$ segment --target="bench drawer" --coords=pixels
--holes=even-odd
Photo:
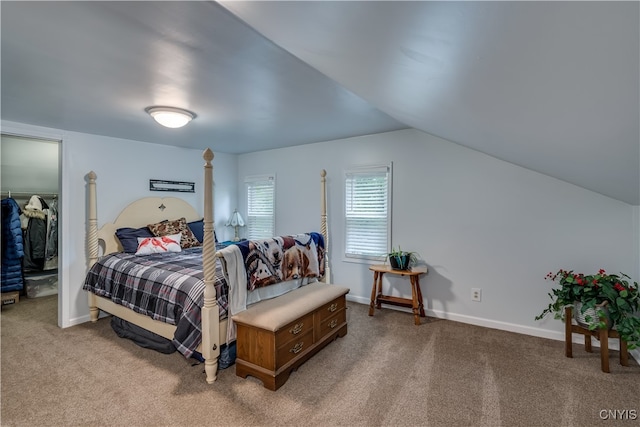
[[[346,322],[346,310],[343,308],[336,313],[329,317],[325,319],[320,321],[320,337],[324,337],[337,327],[339,327]]]
[[[290,323],[275,333],[276,345],[278,348],[313,329],[313,313],[310,313],[305,316]]]
[[[311,329],[304,334],[295,338],[277,349],[276,362],[276,370],[280,369],[284,365],[288,362],[293,359],[299,354],[308,349],[313,343],[313,330]]]
[[[318,311],[321,322],[332,316],[340,310],[344,310],[346,306],[346,300],[344,296],[341,296],[326,304],[319,308]]]

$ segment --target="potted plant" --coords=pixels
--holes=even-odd
[[[397,270],[409,270],[413,264],[417,261],[419,255],[415,252],[403,251],[398,245],[398,249],[392,248],[392,251],[388,253],[388,258],[392,269]]]
[[[569,323],[572,319],[564,319],[564,307],[570,305],[574,306],[574,314],[583,317],[590,330],[607,327],[615,327],[622,340],[626,341],[629,349],[640,347],[640,295],[637,282],[632,282],[630,277],[625,274],[608,274],[602,269],[596,274],[588,275],[560,269],[557,273],[548,273],[545,279],[559,282],[559,288],[554,288],[549,295],[552,301],[534,320],[539,320],[551,313],[557,318]],[[611,322],[608,326],[606,321]]]

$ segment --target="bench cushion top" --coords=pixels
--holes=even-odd
[[[239,313],[232,317],[234,322],[253,326],[274,332],[290,323],[339,297],[348,293],[350,289],[346,287],[320,282],[314,282],[291,291],[278,297],[261,301],[248,307],[245,311]]]

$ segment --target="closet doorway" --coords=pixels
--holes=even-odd
[[[1,286],[3,295],[7,292],[19,292],[18,304],[26,299],[48,298],[54,303],[45,305],[57,311],[58,307],[60,283],[58,263],[58,255],[60,251],[58,235],[60,220],[60,184],[61,180],[60,153],[61,142],[57,141],[2,133],[0,149],[0,187],[2,202],[2,228],[13,228],[13,238],[3,236],[2,266],[3,270]],[[22,237],[23,257],[18,260],[9,255],[12,251],[4,246],[9,242],[15,243],[13,240],[19,233]],[[17,230],[17,221],[4,223],[17,210],[21,230]]]

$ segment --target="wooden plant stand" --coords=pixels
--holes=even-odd
[[[381,309],[381,303],[392,305],[411,308],[414,315],[414,321],[415,325],[421,325],[420,317],[426,317],[424,309],[423,298],[419,281],[419,276],[427,273],[427,267],[418,268],[414,268],[410,270],[394,270],[388,265],[372,265],[368,268],[374,272],[374,276],[372,288],[369,312],[369,316],[374,316],[374,308]],[[411,286],[412,295],[411,299],[387,295],[383,295],[382,290],[382,278],[385,273],[396,275],[409,277]]]
[[[610,373],[609,364],[608,338],[618,338],[620,341],[620,364],[623,366],[629,366],[628,361],[628,350],[626,341],[623,341],[617,331],[606,328],[597,329],[592,331],[587,328],[572,323],[573,315],[573,307],[565,307],[565,353],[566,357],[572,357],[572,333],[578,333],[584,335],[585,344],[585,351],[592,352],[591,337],[593,336],[600,341],[601,368],[603,372]]]

